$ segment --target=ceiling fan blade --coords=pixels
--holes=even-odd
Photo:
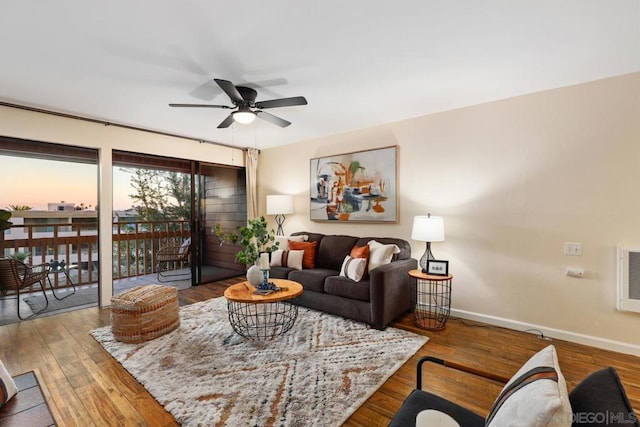
[[[215,81],[220,87],[230,98],[230,99],[236,103],[244,103],[245,101],[233,83],[229,81],[220,79],[214,79]]]
[[[302,96],[295,97],[285,98],[263,101],[257,102],[255,104],[256,108],[263,109],[291,106],[302,105],[307,105],[307,100]]]
[[[281,127],[286,127],[288,126],[292,123],[281,118],[266,112],[260,111],[256,111],[256,114],[258,118],[265,120]]]
[[[216,108],[229,109],[234,108],[234,107],[222,105],[202,104],[188,104],[170,103],[169,106],[172,107],[187,107],[208,108]]]
[[[230,115],[217,126],[217,128],[228,128],[233,122],[234,121],[233,116],[231,113]]]

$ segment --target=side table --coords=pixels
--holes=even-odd
[[[62,272],[68,284],[72,284],[71,285],[74,291],[62,297],[58,297],[55,292],[55,289],[50,277],[47,274],[47,279],[53,295],[57,300],[62,300],[76,293],[76,287],[68,272],[68,270],[73,268],[77,268],[77,266],[70,266],[63,263],[59,263],[53,260],[49,264],[49,274],[56,274],[57,277]],[[57,285],[57,279],[56,282]]]
[[[408,273],[413,280],[411,282],[411,304],[414,317],[414,324],[421,328],[429,330],[443,330],[450,315],[452,275],[440,276],[423,273],[421,270],[415,269]]]

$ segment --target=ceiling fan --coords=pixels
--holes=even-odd
[[[302,96],[276,99],[256,102],[257,91],[251,88],[244,86],[236,86],[230,81],[219,79],[214,79],[218,85],[229,97],[234,106],[205,104],[182,104],[172,103],[168,105],[171,107],[186,107],[205,108],[238,109],[233,112],[216,127],[221,128],[227,128],[235,121],[245,124],[253,122],[256,117],[265,120],[281,127],[289,126],[291,122],[261,110],[272,108],[302,105],[307,105],[307,100]]]

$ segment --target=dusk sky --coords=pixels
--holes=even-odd
[[[47,210],[47,203],[57,203],[63,201],[70,203],[90,205],[93,210],[97,202],[98,184],[97,165],[26,158],[0,155],[0,182],[5,183],[0,192],[0,209],[4,209],[10,205],[26,205],[38,210]],[[129,182],[130,175],[121,171],[117,166],[114,170],[114,193],[113,197],[114,209],[119,210],[131,207],[132,203],[128,196],[132,192]]]

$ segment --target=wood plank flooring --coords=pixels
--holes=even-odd
[[[89,334],[92,329],[109,324],[109,309],[90,308],[54,316],[46,317],[0,327],[0,357],[13,375],[37,368],[39,369],[52,398],[52,411],[61,426],[172,426],[177,425],[173,419]],[[415,386],[415,366],[418,358],[428,354],[498,373],[510,377],[529,356],[552,342],[558,350],[560,363],[570,389],[589,373],[606,366],[614,366],[618,371],[634,408],[640,408],[640,358],[557,340],[551,341],[540,339],[535,335],[453,319],[449,321],[445,330],[438,332],[424,331],[413,326],[410,315],[405,315],[392,325],[429,336],[429,342],[388,380],[373,396],[354,413],[344,425],[361,427],[386,426],[405,398]],[[437,366],[430,366],[427,371],[425,387],[485,416],[501,387],[493,383]],[[180,291],[181,304],[187,304],[222,295],[226,287],[243,279],[236,278]]]

